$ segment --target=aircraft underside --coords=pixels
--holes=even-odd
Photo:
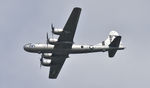
[[[60,29],[56,28],[52,25],[51,26],[52,30],[51,33],[59,36],[58,39],[53,38],[49,38],[47,32],[46,39],[46,44],[31,44],[33,43],[25,44],[24,46],[24,50],[31,53],[37,53],[41,54],[40,64],[43,66],[45,66],[50,67],[49,78],[54,79],[56,79],[67,57],[68,59],[69,55],[70,54],[77,54],[86,53],[99,52],[103,52],[108,51],[108,56],[110,57],[114,57],[118,49],[119,50],[123,50],[125,47],[122,46],[121,40],[121,36],[115,31],[111,31],[109,34],[108,38],[100,43],[95,45],[74,45],[74,37],[76,30],[76,29],[80,15],[81,11],[81,8],[77,7],[75,7],[72,12],[65,25],[64,28]]]

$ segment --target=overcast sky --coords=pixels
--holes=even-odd
[[[0,88],[150,88],[150,56],[149,52],[150,48],[150,1],[148,0],[0,0],[0,58]],[[110,31],[114,30],[118,31],[121,36],[122,34],[122,42],[127,48],[122,51],[118,51],[114,58],[109,58],[107,52],[103,53],[82,54],[78,55],[70,55],[70,59],[67,59],[57,79],[53,80],[48,78],[49,68],[45,67],[40,68],[40,55],[26,52],[23,49],[23,45],[27,43],[46,43],[46,32],[51,32],[50,25],[52,23],[59,28],[63,28],[72,10],[75,6],[81,7],[82,10],[77,29],[74,40],[78,44],[96,44],[106,39]]]

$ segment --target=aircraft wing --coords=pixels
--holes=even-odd
[[[58,43],[56,44],[55,44],[52,54],[52,62],[51,62],[52,64],[50,68],[49,78],[51,78],[56,79],[65,61],[69,54],[68,50],[69,51],[72,48],[73,40],[76,29],[80,14],[81,10],[81,8],[76,8],[78,7],[74,8],[68,20],[63,29],[63,31],[61,35],[60,35],[58,39]]]
[[[63,32],[60,36],[58,40],[59,41],[68,41],[73,42],[73,40],[76,29],[80,14],[81,10],[81,8],[74,8],[68,20],[63,29]]]
[[[65,57],[59,56],[61,57],[54,57],[52,60],[50,68],[49,77],[49,78],[54,79],[56,79],[64,63],[66,59],[66,57]]]

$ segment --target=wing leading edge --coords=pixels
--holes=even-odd
[[[73,40],[76,29],[80,15],[81,11],[81,8],[75,7],[77,8],[74,8],[68,20],[63,29],[63,31],[61,35],[59,36],[58,41],[59,43],[54,46],[54,51],[53,49],[52,56],[53,56],[50,68],[49,78],[56,79],[65,61],[69,54],[70,53],[65,50],[71,49],[73,42]]]

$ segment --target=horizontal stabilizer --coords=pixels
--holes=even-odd
[[[109,47],[114,47],[115,48],[119,47],[121,39],[121,36],[117,36],[110,44]],[[114,57],[115,53],[116,55],[117,49],[112,49],[108,51],[109,58],[110,57]]]

